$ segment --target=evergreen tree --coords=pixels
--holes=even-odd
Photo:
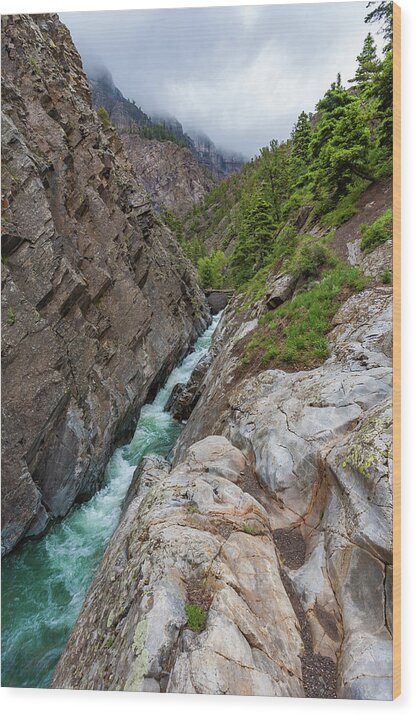
[[[267,257],[271,254],[276,233],[277,227],[273,217],[273,207],[261,196],[256,196],[251,207],[247,212],[242,223],[242,229],[231,259],[231,266],[234,279],[237,286],[249,280],[264,264]]]
[[[308,159],[311,136],[311,125],[310,120],[306,112],[302,111],[300,114],[292,132],[292,150],[293,156],[300,160],[301,162],[306,163]]]
[[[337,83],[333,83],[317,107],[320,114],[320,118],[311,140],[311,158],[313,162],[315,196],[321,200],[330,197],[334,192],[338,197],[345,192],[354,175],[370,180],[374,179],[368,169],[370,141],[370,132],[362,105],[359,99],[351,95],[341,86]]]
[[[393,3],[389,0],[384,0],[380,2],[371,1],[367,3],[367,8],[377,5],[367,15],[365,18],[366,23],[382,22],[382,32],[384,39],[388,42],[384,48],[384,52],[387,53],[392,49],[393,33]]]
[[[389,51],[380,65],[368,92],[369,96],[374,98],[376,102],[378,123],[376,133],[379,144],[388,148],[391,152],[393,141],[393,62],[392,51]]]
[[[368,92],[375,75],[379,68],[379,61],[377,57],[376,46],[371,33],[368,33],[365,39],[362,52],[357,57],[358,66],[354,78],[348,81],[354,83],[358,88],[361,93]]]
[[[273,213],[275,221],[279,222],[281,213],[281,206],[287,197],[289,181],[289,160],[288,147],[284,143],[280,144],[277,140],[272,140],[269,146],[261,149],[258,176],[258,182],[262,188],[262,196],[273,208]]]

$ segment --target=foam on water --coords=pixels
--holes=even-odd
[[[205,332],[197,341],[192,352],[186,356],[181,365],[174,369],[152,403],[143,406],[135,433],[130,443],[116,450],[107,466],[104,485],[88,502],[74,508],[62,522],[56,523],[43,539],[26,544],[4,560],[2,568],[2,686],[47,687],[79,611],[88,588],[110,538],[118,523],[122,502],[130,484],[136,466],[145,455],[151,453],[166,456],[184,427],[163,409],[176,383],[186,383],[193,370],[210,346],[213,333],[220,319],[219,313]]]

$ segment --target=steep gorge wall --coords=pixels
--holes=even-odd
[[[193,270],[166,227],[154,217],[144,187],[135,176],[119,138],[111,128],[104,128],[92,109],[90,91],[79,57],[68,32],[55,15],[8,16],[2,17],[2,102],[3,232],[2,243],[3,421],[3,456],[2,487],[3,549],[8,552],[24,537],[40,534],[54,518],[64,515],[75,501],[91,494],[102,479],[104,468],[116,443],[129,435],[141,405],[186,351],[208,320],[204,299],[197,286]]]

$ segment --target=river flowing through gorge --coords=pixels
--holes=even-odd
[[[153,402],[142,407],[136,430],[130,443],[115,450],[107,468],[104,485],[89,501],[72,509],[65,519],[55,524],[45,537],[38,541],[28,542],[4,560],[2,575],[2,685],[18,687],[48,687],[55,667],[80,610],[86,593],[106,547],[119,521],[121,506],[136,468],[144,456],[151,453],[166,457],[184,427],[163,409],[175,385],[187,382],[197,364],[209,349],[213,335],[221,316],[219,312],[179,366],[173,370],[164,386],[160,389]]]

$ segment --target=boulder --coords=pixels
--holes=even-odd
[[[271,310],[276,308],[290,298],[294,291],[297,281],[296,277],[288,273],[283,273],[276,277],[267,292],[265,298],[265,303],[268,310]]]
[[[203,380],[207,372],[212,359],[209,354],[201,359],[193,371],[188,383],[180,383],[175,385],[164,409],[170,412],[176,420],[184,421],[188,420],[201,394],[201,389]]]

